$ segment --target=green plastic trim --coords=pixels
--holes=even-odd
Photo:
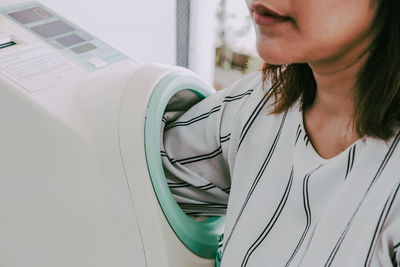
[[[162,116],[169,101],[176,93],[182,90],[190,90],[200,97],[204,98],[211,94],[209,86],[198,78],[188,73],[172,73],[163,78],[156,86],[151,96],[146,113],[145,128],[145,147],[147,163],[151,180],[159,202],[166,217],[170,225],[176,234],[186,247],[199,256],[206,258],[215,258],[218,247],[218,238],[223,232],[225,217],[212,217],[204,221],[200,222],[195,221],[183,212],[173,197],[166,181],[162,165],[160,153],[160,137]]]

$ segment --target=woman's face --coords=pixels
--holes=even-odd
[[[271,64],[279,64],[321,62],[334,60],[352,50],[361,48],[365,51],[373,39],[371,27],[375,12],[375,7],[372,0],[247,0],[251,15],[255,24],[257,36],[257,49],[260,56],[267,62]]]

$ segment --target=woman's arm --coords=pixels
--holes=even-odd
[[[253,92],[256,86],[260,86],[260,73],[255,73],[248,76],[224,90],[220,91],[196,104],[175,121],[176,112],[166,113],[164,117],[163,139],[161,155],[168,184],[178,203],[187,214],[204,216],[225,215],[230,188],[230,175],[232,168],[232,157],[234,157],[235,149],[231,149],[231,138],[236,116]]]

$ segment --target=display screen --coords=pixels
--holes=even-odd
[[[19,22],[23,24],[26,24],[38,21],[52,17],[52,15],[51,15],[42,9],[38,7],[34,7],[34,8],[27,9],[20,11],[9,13],[8,15],[13,18]]]
[[[75,29],[70,26],[62,21],[59,20],[51,22],[30,28],[44,38],[49,38],[66,33],[73,31]]]
[[[80,36],[76,34],[71,34],[63,37],[61,37],[56,39],[56,41],[63,45],[63,46],[67,47],[87,41]]]

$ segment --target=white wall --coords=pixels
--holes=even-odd
[[[113,46],[122,52],[129,56],[140,60],[146,63],[157,62],[172,64],[176,63],[176,0],[39,0],[45,5],[100,39]]]
[[[215,30],[217,2],[216,0],[191,0],[190,30],[189,53],[189,68],[204,78],[208,83],[213,84],[214,82],[215,54],[216,33]]]

